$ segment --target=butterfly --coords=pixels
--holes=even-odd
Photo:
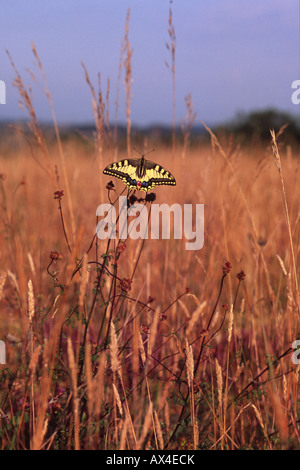
[[[134,189],[144,191],[146,192],[158,185],[176,185],[176,181],[173,175],[167,170],[158,164],[154,162],[145,159],[144,154],[140,158],[124,159],[120,161],[112,163],[106,167],[103,171],[104,174],[116,177],[120,179],[128,186],[129,190]]]

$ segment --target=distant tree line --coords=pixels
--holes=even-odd
[[[291,115],[291,114],[274,109],[267,109],[247,113],[239,112],[233,120],[220,124],[215,125],[205,122],[218,137],[229,137],[240,144],[245,145],[255,142],[264,144],[270,141],[270,129],[274,129],[277,132],[284,127],[280,137],[281,143],[296,146],[300,146],[300,118]],[[133,125],[131,130],[132,140],[138,148],[143,149],[146,137],[149,143],[154,146],[171,145],[172,141],[172,127],[170,126],[157,124],[146,127],[140,127]],[[82,125],[60,125],[61,137],[63,141],[76,139],[78,143],[92,147],[92,143],[95,135],[95,125],[87,123]],[[22,145],[23,139],[21,135],[17,133],[15,127],[18,127],[25,134],[29,132],[28,127],[25,121],[20,121],[16,123],[9,123],[5,121],[0,122],[0,143],[12,148]],[[191,131],[189,138],[190,146],[197,146],[210,141],[210,137],[208,133],[202,125],[194,125]],[[46,139],[50,141],[55,139],[55,135],[53,125],[45,123],[41,123],[41,128]],[[117,131],[119,148],[126,148],[126,126],[121,124]],[[176,141],[180,146],[185,138],[181,126],[176,127]]]
[[[300,118],[293,116],[288,113],[279,111],[274,109],[266,109],[268,110],[255,111],[248,113],[239,112],[233,121],[226,123],[222,126],[218,126],[218,129],[226,133],[231,133],[235,135],[235,137],[241,141],[241,143],[255,140],[263,142],[270,140],[270,129],[273,129],[277,132],[284,127],[281,139],[288,143],[295,144],[300,144]]]

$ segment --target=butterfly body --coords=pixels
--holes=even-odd
[[[104,174],[116,177],[122,180],[127,185],[129,189],[134,189],[144,191],[146,192],[158,185],[176,185],[175,179],[170,172],[158,164],[154,162],[145,159],[143,154],[141,158],[125,159],[111,164],[106,167],[103,172]]]

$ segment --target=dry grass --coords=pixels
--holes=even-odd
[[[129,239],[124,247],[114,242],[107,251],[106,242],[100,242],[88,252],[95,229],[95,211],[106,181],[103,176],[101,189],[95,176],[97,161],[68,142],[66,151],[66,170],[69,176],[76,231],[70,253],[64,236],[58,202],[54,197],[50,181],[26,152],[26,146],[19,155],[1,155],[1,172],[7,176],[2,182],[1,221],[1,276],[3,288],[1,303],[0,332],[7,345],[7,364],[1,371],[1,448],[194,448],[298,448],[298,376],[288,351],[299,330],[297,294],[289,232],[278,175],[270,148],[257,158],[254,150],[240,150],[231,157],[229,167],[221,154],[208,148],[189,150],[183,163],[179,155],[175,163],[170,159],[171,149],[161,148],[157,158],[177,176],[178,184],[174,189],[158,188],[157,202],[205,203],[205,242],[202,251],[192,253],[184,250],[184,240],[147,240],[138,258],[140,242]],[[299,158],[283,154],[286,196],[296,266],[299,252],[297,174]],[[99,264],[103,253],[110,256],[107,266],[111,275],[95,265],[97,248]],[[66,226],[71,223],[63,196],[60,202]],[[244,281],[235,277],[242,269],[246,275]],[[59,259],[49,259],[50,253],[57,251]],[[48,152],[55,162],[55,151],[52,147]],[[228,258],[232,267],[221,267]],[[125,289],[122,279],[132,280]],[[116,183],[117,192],[122,190],[122,184]],[[106,155],[107,164],[112,156]]]
[[[95,146],[74,140],[62,141],[53,113],[56,140],[49,143],[44,137],[22,79],[15,68],[17,86],[30,119],[30,147],[25,142],[15,153],[2,141],[0,151],[0,338],[6,342],[7,364],[1,367],[0,386],[0,444],[3,449],[299,449],[298,388],[299,368],[291,362],[291,343],[297,338],[299,330],[299,304],[297,270],[299,262],[299,211],[300,189],[298,184],[299,156],[283,146],[279,150],[275,134],[263,150],[260,142],[247,149],[232,145],[232,141],[221,140],[208,129],[212,145],[190,148],[189,141],[191,126],[195,119],[190,96],[187,103],[186,133],[182,147],[173,140],[171,147],[159,146],[155,159],[172,171],[178,181],[176,187],[156,189],[157,203],[205,204],[205,238],[203,250],[197,252],[185,251],[185,240],[121,240],[101,241],[95,238],[96,209],[100,202],[114,201],[125,188],[117,181],[113,192],[106,188],[108,180],[100,170],[118,155],[116,131],[111,135],[99,77],[99,93],[95,91],[85,67],[85,77],[91,91],[96,127]],[[127,143],[130,147],[131,50],[128,38],[128,15],[124,44],[127,103]],[[52,110],[51,99],[38,55],[32,48],[45,84],[45,92]]]

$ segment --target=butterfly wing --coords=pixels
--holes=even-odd
[[[116,177],[120,179],[131,189],[137,189],[137,181],[136,170],[140,159],[124,159],[117,162],[112,163],[105,168],[103,172],[105,174]]]
[[[163,167],[156,163],[145,159],[146,174],[148,177],[148,189],[152,189],[154,187],[158,185],[176,185],[176,181],[173,175],[167,170]]]
[[[142,159],[124,159],[118,162],[115,162],[109,165],[104,169],[103,173],[112,176],[114,176],[120,179],[131,189],[142,190],[146,192],[157,185],[176,185],[175,179],[171,174],[171,173],[156,163]],[[142,164],[143,168],[140,168]]]

